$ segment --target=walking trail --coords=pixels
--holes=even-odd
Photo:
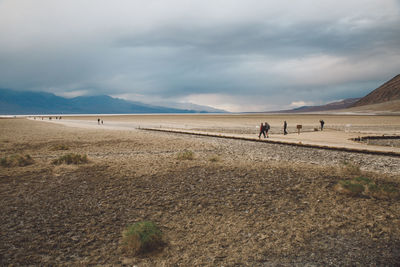
[[[69,120],[64,118],[61,120],[42,120],[46,122],[61,124],[66,126],[90,129],[117,130],[128,130],[132,131],[141,130],[146,130],[168,132],[183,134],[190,134],[222,138],[241,139],[251,141],[275,143],[300,146],[356,152],[400,156],[400,147],[369,145],[367,143],[354,141],[351,139],[367,136],[359,133],[348,132],[326,128],[324,131],[319,131],[295,133],[289,133],[288,135],[278,134],[270,134],[268,138],[263,138],[259,139],[257,134],[240,134],[217,132],[212,132],[184,129],[178,125],[160,125],[137,123],[133,122],[115,121],[109,121],[105,124],[98,124],[96,120],[91,121],[87,120]],[[382,136],[382,134],[368,134],[368,136]]]

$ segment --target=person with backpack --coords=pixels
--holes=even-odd
[[[268,133],[270,129],[270,126],[266,121],[264,125],[265,129],[266,137],[269,138],[269,134]]]
[[[264,135],[264,138],[266,138],[265,129],[265,127],[262,122],[260,126],[259,138],[259,140],[262,134]]]
[[[321,130],[322,131],[323,131],[324,125],[325,124],[324,120],[320,120]]]

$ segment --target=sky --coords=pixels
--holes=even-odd
[[[266,0],[215,0],[211,1],[183,0],[113,0],[0,0],[0,88],[30,91],[44,91],[67,97],[104,94],[125,99],[150,103],[190,103],[209,106],[233,112],[281,110],[306,105],[317,105],[352,97],[362,97],[389,79],[400,73],[400,0],[295,0],[270,1]]]

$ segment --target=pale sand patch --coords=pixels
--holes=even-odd
[[[180,115],[110,115],[101,117],[105,123],[99,125],[97,121],[98,116],[65,116],[60,120],[42,120],[46,122],[57,123],[72,127],[91,129],[116,130],[136,130],[140,128],[145,128],[169,130],[219,135],[230,137],[239,137],[258,140],[259,122],[268,122],[271,126],[270,134],[268,140],[290,143],[353,149],[374,151],[393,152],[400,153],[400,148],[396,147],[370,145],[363,143],[352,141],[352,139],[368,135],[400,135],[400,118],[396,116],[376,116],[332,115],[291,114],[287,115],[240,114],[236,115],[230,114],[217,115],[205,114],[184,114]],[[283,135],[282,123],[284,119],[288,122],[289,135]],[[325,119],[325,131],[314,131],[319,128],[319,118]],[[296,125],[302,125],[301,134],[297,133]]]

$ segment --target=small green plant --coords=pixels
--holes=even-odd
[[[343,164],[342,170],[346,175],[350,175],[354,176],[361,175],[362,172],[359,165],[355,163],[344,161]]]
[[[59,165],[64,163],[67,164],[83,164],[88,162],[88,159],[86,155],[74,154],[70,153],[59,157],[58,159],[53,160],[52,164]]]
[[[177,159],[182,160],[193,160],[194,158],[194,152],[193,152],[189,150],[185,150],[183,151],[179,153],[178,152]]]
[[[343,180],[339,182],[339,185],[342,187],[343,191],[350,195],[355,196],[361,195],[364,191],[365,189],[364,185],[361,184],[356,182],[353,180]]]
[[[216,155],[209,158],[210,163],[211,162],[218,162],[222,160]]]
[[[343,193],[353,196],[358,196],[362,195],[364,196],[371,197],[379,199],[396,199],[400,197],[400,192],[397,186],[393,185],[394,184],[382,183],[377,184],[372,180],[365,177],[357,177],[350,180],[340,180],[336,186],[336,190]]]
[[[158,228],[156,224],[150,221],[145,221],[143,222],[138,222],[134,224],[127,227],[123,234],[123,238],[122,243],[125,249],[128,253],[132,253],[134,255],[138,254],[152,251],[160,247],[164,244],[162,240],[162,231]]]
[[[34,162],[34,161],[31,156],[27,154],[25,156],[17,154],[18,155],[14,155],[7,157],[7,156],[0,159],[0,165],[4,167],[13,167],[17,166],[21,167],[33,164]]]
[[[69,150],[69,147],[67,145],[63,144],[56,144],[58,145],[54,145],[52,148],[52,150]]]
[[[6,157],[4,157],[0,159],[0,165],[4,167],[8,167],[8,162]]]
[[[363,184],[371,184],[372,182],[372,180],[368,178],[364,177],[358,177],[354,179],[354,180]]]

